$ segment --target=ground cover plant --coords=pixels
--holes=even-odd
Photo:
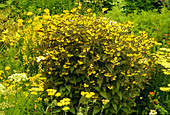
[[[38,15],[32,11],[24,12],[23,16],[15,18],[13,23],[18,25],[15,29],[8,26],[1,31],[1,53],[2,55],[0,68],[1,82],[0,89],[1,93],[0,106],[0,113],[5,114],[76,114],[80,115],[85,114],[143,114],[155,113],[162,114],[168,114],[169,108],[168,85],[169,87],[168,69],[164,70],[163,67],[168,68],[168,52],[168,41],[168,35],[162,44],[163,46],[156,42],[157,39],[152,38],[151,31],[146,32],[136,26],[137,21],[133,22],[129,20],[119,23],[119,20],[112,21],[105,17],[106,8],[102,8],[101,14],[92,12],[93,10],[89,8],[85,8],[79,1],[72,10],[64,10],[63,13],[56,14],[48,9],[41,9]],[[165,56],[160,56],[159,50],[156,54],[157,49],[164,52]],[[16,40],[11,37],[11,31],[16,36]],[[6,24],[9,25],[10,21],[2,21],[2,24]],[[9,10],[8,14],[13,14],[11,10]],[[2,20],[9,20],[9,15],[8,17]],[[165,61],[162,60],[163,57],[167,57]],[[168,31],[164,29],[167,35]],[[158,23],[158,27],[162,24]],[[159,32],[163,32],[161,28]],[[160,37],[159,42],[162,42]],[[163,13],[166,14],[167,10]],[[162,68],[163,72],[159,69]],[[167,49],[163,49],[165,46]],[[145,104],[149,102],[149,105]]]

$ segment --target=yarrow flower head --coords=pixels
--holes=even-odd
[[[28,80],[28,79],[25,73],[16,73],[14,74],[13,74],[7,78],[11,81],[19,82]]]
[[[102,105],[103,103],[104,105],[108,103],[110,101],[106,99],[103,99],[102,101]]]
[[[55,89],[47,89],[46,91],[49,93],[47,94],[52,96],[58,91]]]
[[[40,57],[35,57],[37,58],[37,62],[41,62],[39,61],[46,59],[42,56],[38,56]]]
[[[67,107],[63,107],[62,110],[65,111],[69,110],[71,108]]]
[[[157,114],[156,110],[150,110],[150,111],[149,115],[156,115]]]

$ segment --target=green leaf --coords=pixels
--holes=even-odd
[[[75,113],[75,111],[74,107],[71,107],[69,111],[73,113],[74,115]]]
[[[74,67],[72,65],[70,68],[70,72],[73,73],[74,69]]]
[[[122,92],[119,92],[117,93],[120,98],[121,101],[122,99]]]
[[[122,60],[124,61],[121,61],[119,65],[126,64],[128,63],[127,60]]]
[[[103,63],[108,57],[106,53],[104,56],[103,54],[103,60],[102,58]]]
[[[60,82],[56,82],[55,85],[59,85],[65,83],[61,81]]]
[[[86,100],[87,99],[83,96],[82,95],[79,101],[79,104],[81,104],[85,102]]]
[[[6,4],[0,4],[0,8],[3,8],[7,6]]]
[[[71,85],[66,85],[66,88],[70,93],[71,89]]]
[[[61,92],[65,91],[65,87],[62,85],[60,85],[59,91]]]
[[[15,0],[9,0],[5,2],[8,4],[9,5]]]
[[[97,107],[95,106],[93,110],[93,115],[96,114],[100,111],[99,107]]]
[[[98,86],[93,86],[93,88],[97,90],[99,93],[100,91],[100,87]]]
[[[119,91],[120,85],[119,81],[118,80],[116,84],[117,88],[117,91]]]
[[[112,64],[110,64],[106,63],[106,66],[108,70],[112,73],[113,69]]]
[[[125,113],[129,113],[129,110],[126,108],[121,108],[121,111],[122,109]]]
[[[117,112],[113,109],[115,108],[110,107],[109,110],[112,114],[115,113]]]
[[[61,111],[62,110],[57,109],[59,110],[52,111],[52,113],[57,113]]]
[[[100,94],[102,97],[107,98],[107,93],[103,91],[101,91]]]
[[[86,74],[85,71],[84,71],[81,69],[77,69],[76,72],[78,75],[81,74]]]
[[[112,105],[115,110],[116,112],[117,110],[117,105],[112,103]]]
[[[100,88],[103,82],[103,77],[102,77],[98,79],[97,78],[97,82],[99,86]]]
[[[114,89],[113,91],[112,89],[112,95],[116,94],[115,93]]]

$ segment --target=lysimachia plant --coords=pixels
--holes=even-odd
[[[33,65],[37,65],[37,69],[47,78],[45,89],[55,89],[61,93],[61,97],[68,97],[73,101],[69,111],[75,114],[76,109],[78,109],[83,102],[82,97],[79,92],[83,91],[88,92],[95,92],[95,96],[97,96],[97,100],[107,99],[109,101],[106,106],[102,109],[102,103],[98,103],[91,107],[89,111],[96,114],[102,112],[95,110],[102,110],[103,114],[124,113],[129,114],[133,112],[132,108],[135,104],[135,97],[139,95],[141,89],[143,89],[143,84],[147,82],[150,77],[149,72],[153,65],[153,63],[150,50],[155,43],[154,38],[148,38],[147,32],[141,31],[139,32],[140,36],[135,36],[133,32],[129,32],[129,28],[131,28],[133,23],[129,21],[128,23],[124,24],[118,23],[114,23],[107,18],[100,16],[98,16],[89,9],[86,10],[87,14],[82,15],[78,12],[82,7],[82,3],[77,3],[80,5],[74,8],[70,11],[64,10],[64,14],[60,14],[51,15],[49,10],[45,8],[43,16],[37,16],[32,19],[32,21],[28,21],[29,25],[25,25],[23,20],[19,19],[18,23],[21,28],[21,36],[20,43],[22,40],[21,47],[21,57],[23,54],[23,61],[28,71],[33,71]],[[102,12],[108,9],[104,8]],[[29,45],[31,41],[32,45]],[[25,54],[31,54],[26,56]]]

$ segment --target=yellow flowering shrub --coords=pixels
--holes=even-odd
[[[104,17],[98,16],[94,13],[88,12],[87,14],[81,15],[78,8],[73,8],[70,12],[65,10],[63,14],[50,15],[49,10],[45,9],[45,13],[41,16],[34,17],[34,19],[38,18],[40,20],[34,20],[27,26],[21,30],[21,39],[22,43],[21,54],[31,54],[30,57],[27,55],[23,55],[23,61],[29,70],[33,71],[32,65],[39,64],[38,68],[47,78],[46,88],[50,90],[54,88],[62,94],[61,97],[67,97],[71,99],[73,103],[70,111],[74,113],[74,112],[77,107],[83,103],[83,95],[89,98],[93,95],[89,93],[80,94],[81,91],[90,92],[95,92],[95,96],[98,96],[100,101],[104,98],[110,100],[105,109],[105,114],[110,113],[122,113],[129,114],[133,112],[132,107],[134,104],[135,97],[139,95],[140,91],[143,87],[143,84],[147,82],[150,77],[150,69],[153,64],[150,50],[155,43],[154,38],[148,38],[148,34],[144,31],[140,31],[140,36],[135,36],[133,32],[129,32],[129,29],[133,26],[131,22],[125,23],[124,24],[118,23],[116,24]],[[94,105],[94,111],[102,109],[102,103]],[[38,55],[38,62],[35,62]]]

